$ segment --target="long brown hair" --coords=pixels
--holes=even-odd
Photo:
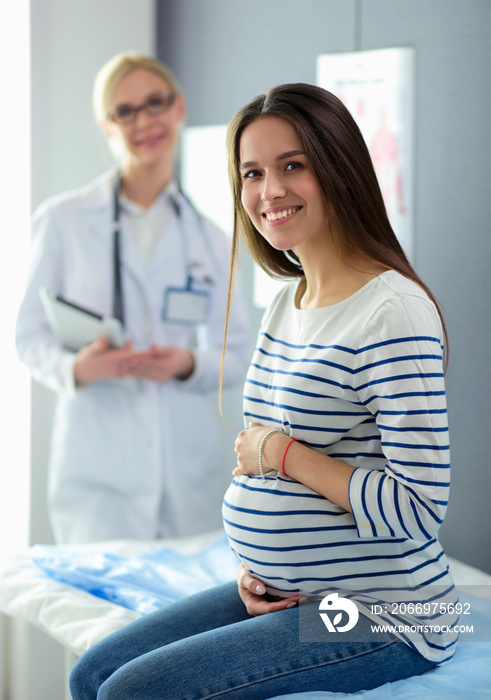
[[[228,126],[227,139],[229,178],[234,202],[234,219],[225,334],[226,338],[239,238],[241,233],[253,258],[270,276],[280,279],[302,277],[303,271],[299,260],[293,250],[284,251],[273,248],[252,224],[241,202],[242,182],[239,168],[240,160],[240,141],[244,129],[258,118],[272,116],[284,119],[294,127],[303,145],[308,162],[316,176],[323,194],[325,208],[334,212],[344,244],[347,248],[362,253],[386,267],[396,270],[422,287],[436,307],[441,319],[444,334],[445,356],[448,357],[448,339],[442,312],[431,291],[413,269],[391,226],[369,152],[359,128],[348,110],[336,96],[320,87],[303,83],[279,85],[255,98],[239,111]]]

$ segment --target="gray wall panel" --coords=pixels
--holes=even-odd
[[[188,125],[226,123],[235,112],[251,98],[276,84],[296,81],[315,82],[315,58],[320,53],[328,51],[345,51],[354,49],[355,0],[249,0],[245,3],[228,0],[161,0],[158,5],[159,27],[158,46],[159,56],[172,67],[180,81],[188,101]]]

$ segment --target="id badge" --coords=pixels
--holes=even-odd
[[[169,287],[165,290],[162,314],[163,320],[174,323],[189,325],[195,325],[204,323],[208,320],[210,308],[210,294],[207,290],[192,289],[190,280],[188,280],[188,284],[186,288]]]

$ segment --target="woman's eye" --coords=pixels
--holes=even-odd
[[[115,111],[115,116],[118,118],[124,118],[130,116],[133,112],[133,108],[129,105],[120,105]]]
[[[251,179],[259,175],[259,172],[255,170],[249,170],[244,173],[242,177],[244,178],[242,179]]]
[[[166,104],[166,99],[162,96],[157,96],[152,98],[151,98],[147,101],[147,105],[151,108],[160,108]]]
[[[304,163],[296,162],[290,162],[286,164],[285,169],[285,170],[289,171],[304,167],[303,164]]]

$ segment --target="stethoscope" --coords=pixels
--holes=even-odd
[[[201,288],[197,288],[193,276],[193,268],[201,264],[197,262],[193,263],[190,259],[185,228],[182,219],[182,209],[180,203],[175,195],[171,193],[170,198],[180,229],[186,272],[186,285],[182,287],[168,287],[164,292],[164,301],[162,311],[162,319],[176,323],[194,325],[207,321],[210,305],[210,294],[209,287],[213,285],[213,279],[206,274],[200,282]],[[113,215],[112,219],[113,233],[113,316],[125,327],[124,301],[121,270],[121,205],[120,199],[121,179],[121,172],[115,178],[113,194]],[[189,205],[197,219],[200,231],[203,237],[211,259],[218,270],[218,265],[201,216],[189,198],[178,188],[179,193]]]

